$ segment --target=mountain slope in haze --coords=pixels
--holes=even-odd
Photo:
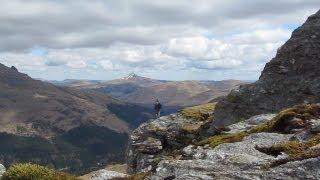
[[[145,108],[123,102],[99,92],[86,90],[82,91],[66,87],[58,87],[52,84],[32,79],[25,74],[19,73],[16,69],[7,67],[1,64],[0,66],[0,161],[6,165],[18,161],[31,161],[46,165],[49,164],[57,168],[66,168],[66,170],[73,172],[79,172],[87,169],[91,166],[95,166],[102,158],[106,161],[112,161],[122,159],[127,140],[127,134],[131,128],[135,127],[145,120],[151,118],[150,111]],[[128,113],[124,115],[124,110]]]
[[[277,112],[283,108],[290,107],[297,104],[304,103],[318,103],[320,100],[320,10],[315,14],[310,16],[302,26],[293,31],[291,38],[280,48],[278,50],[276,55],[271,61],[267,63],[258,81],[252,84],[243,86],[237,90],[232,92],[225,98],[218,103],[215,112],[215,123],[218,125],[229,124],[238,121],[243,118],[248,118],[253,115],[272,112]]]
[[[98,81],[76,80],[66,80],[57,85],[70,86],[79,89],[89,89],[112,95],[125,101],[151,108],[156,98],[159,98],[166,109],[164,109],[165,113],[173,112],[180,109],[182,107],[190,106],[204,103],[221,96],[228,94],[230,90],[235,88],[242,84],[247,83],[244,81],[233,80],[215,81],[171,81],[157,80],[139,76],[135,74],[130,74],[129,76],[119,79],[108,81]]]

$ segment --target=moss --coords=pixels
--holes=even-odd
[[[27,128],[23,126],[18,125],[16,128],[17,132],[19,133],[23,133],[27,131]]]
[[[316,104],[304,104],[302,105],[294,106],[293,108],[289,108],[282,111],[275,117],[271,120],[267,122],[261,124],[253,128],[249,131],[250,133],[267,132],[289,133],[291,129],[296,128],[302,125],[308,120],[315,118],[315,119],[320,117],[320,106]],[[293,118],[298,118],[302,122],[298,122],[294,123],[290,122]]]
[[[205,104],[191,107],[185,108],[180,111],[181,115],[187,118],[190,118],[201,121],[207,120],[209,117],[208,113],[210,113],[214,111],[216,103],[207,103],[209,104]]]
[[[185,125],[181,125],[183,126],[181,127],[183,131],[188,132],[186,133],[194,134],[198,132],[200,130],[201,124],[183,124]]]
[[[290,156],[287,158],[281,159],[274,161],[269,164],[265,165],[264,168],[270,168],[278,166],[289,162],[296,161],[301,161],[306,159],[315,158],[319,157],[320,155],[320,150],[318,149],[316,150],[309,150],[302,153],[297,154],[294,156]]]
[[[248,135],[248,133],[244,132],[238,132],[240,133],[226,134],[216,135],[203,140],[198,143],[198,145],[204,145],[208,144],[213,148],[221,144],[225,143],[229,143],[238,142],[242,140],[242,139]]]
[[[281,152],[284,152],[289,155],[290,158],[294,157],[303,153],[308,149],[308,146],[305,144],[298,141],[287,141],[289,142],[274,145],[270,147],[262,148],[256,148],[260,151],[270,155],[276,156],[281,154]]]
[[[3,175],[2,180],[36,180],[40,179],[45,180],[77,180],[74,176],[64,173],[53,170],[39,165],[27,163],[22,164],[21,162],[20,164],[16,164],[11,166]]]
[[[232,103],[236,102],[237,101],[237,97],[235,93],[229,93],[227,96],[227,100]]]
[[[108,167],[104,168],[107,170],[114,171],[122,173],[127,173],[127,164],[111,164],[109,165],[106,166]]]
[[[269,167],[274,167],[292,161],[300,161],[305,159],[312,158],[320,156],[320,150],[318,149],[314,149],[316,150],[310,149],[310,148],[320,143],[320,134],[316,134],[309,139],[305,142],[293,141],[287,141],[289,142],[274,145],[268,148],[258,148],[258,150],[267,154],[272,155],[278,155],[282,152],[285,152],[288,156],[289,157],[283,159],[277,160],[273,162],[270,164],[266,165],[267,169]]]
[[[306,143],[306,144],[308,147],[312,147],[318,145],[320,142],[320,133],[313,135]]]

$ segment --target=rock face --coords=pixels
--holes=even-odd
[[[171,152],[175,150],[183,147],[190,143],[198,138],[200,134],[200,130],[211,123],[209,119],[206,121],[199,121],[192,119],[183,117],[181,114],[177,113],[178,114],[172,114],[168,116],[163,116],[158,119],[147,122],[141,125],[140,127],[133,131],[130,137],[130,142],[128,152],[127,161],[129,168],[129,172],[144,172],[152,170],[157,164],[160,160],[165,159],[172,159],[178,157],[173,157]]]
[[[149,171],[149,175],[145,179],[153,180],[172,179],[190,180],[233,179],[261,179],[265,180],[274,179],[320,179],[320,133],[319,129],[320,123],[320,104],[297,106],[284,110],[277,114],[265,114],[254,116],[246,120],[230,125],[225,128],[228,131],[221,134],[212,136],[204,141],[191,141],[206,128],[198,128],[196,133],[185,134],[182,127],[187,126],[198,121],[187,119],[177,114],[160,118],[146,123],[141,126],[135,131],[131,137],[132,141],[129,152],[129,164],[132,172],[145,172]],[[286,131],[286,127],[274,130],[272,130],[273,125],[282,122],[286,122],[297,119],[299,117],[305,120],[304,126],[299,129],[290,129],[293,131]],[[243,138],[232,141],[226,141],[227,137],[235,136],[244,135]],[[217,142],[219,139],[223,141],[216,145],[212,145],[212,142]],[[180,141],[182,137],[185,137],[184,141]],[[263,129],[267,127],[271,129]]]
[[[187,160],[166,160],[159,163],[156,173],[151,177],[154,179],[164,179],[170,177],[174,177],[178,179],[211,179],[215,177],[224,178],[243,178],[246,176],[251,179],[257,179],[259,176],[260,166],[275,159],[275,157],[262,153],[255,149],[255,146],[270,146],[277,143],[288,141],[292,135],[285,135],[273,133],[257,133],[259,134],[254,134],[247,137],[241,142],[233,143],[228,143],[222,144],[213,149],[209,148],[205,149],[199,151],[199,148],[194,148],[198,150],[188,152],[191,152],[192,158]],[[242,174],[242,171],[247,171],[248,175]],[[196,154],[202,153],[202,155],[198,155]],[[183,152],[186,152],[185,148]]]
[[[219,164],[225,162],[216,162],[204,160],[164,161],[160,162],[159,167],[157,170],[156,174],[152,175],[149,179],[159,180],[167,178],[173,179],[186,180],[201,180],[224,179],[228,180],[241,179],[245,180],[252,179],[259,179],[263,180],[276,179],[305,179],[314,180],[320,178],[319,173],[320,158],[314,158],[301,161],[290,162],[267,171],[262,170],[255,167],[251,167],[241,168],[237,166],[228,166],[228,164]]]
[[[268,63],[266,65],[258,81],[249,85],[244,85],[233,91],[225,98],[220,101],[217,106],[215,112],[215,125],[227,125],[237,121],[243,118],[246,119],[254,115],[276,112],[283,108],[306,102],[314,103],[320,101],[320,10],[317,13],[309,17],[307,21],[300,27],[293,32],[291,38],[280,48],[279,48],[275,58],[274,58]]]
[[[0,179],[2,176],[4,172],[5,174],[6,169],[1,163],[0,166]]]

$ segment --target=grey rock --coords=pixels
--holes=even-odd
[[[167,158],[166,154],[174,149],[179,149],[184,147],[191,143],[195,140],[200,137],[201,129],[205,126],[211,125],[211,118],[206,121],[200,121],[183,117],[180,113],[165,116],[161,117],[157,119],[149,121],[144,123],[134,130],[130,136],[129,145],[127,156],[127,163],[129,167],[129,172],[136,172],[147,171],[154,168],[160,160]],[[198,156],[202,156],[199,153]]]
[[[0,179],[4,173],[5,173],[6,169],[1,163],[0,166]]]
[[[231,130],[227,132],[230,133],[234,133],[248,130],[259,124],[270,120],[276,116],[276,114],[263,114],[261,115],[257,115],[250,118],[244,121],[239,122],[228,126],[228,130],[229,129]]]
[[[292,135],[288,135],[273,133],[256,133],[258,134],[253,134],[247,137],[245,137],[243,141],[234,143],[225,143],[218,146],[212,150],[207,151],[206,157],[207,159],[216,160],[222,157],[224,161],[228,161],[232,162],[233,161],[240,164],[243,160],[243,164],[251,166],[253,165],[262,164],[274,159],[274,157],[262,153],[255,148],[256,146],[261,147],[268,147],[274,144],[287,141],[291,138]]]
[[[253,125],[257,125],[264,122],[268,121],[272,119],[277,115],[275,114],[260,114],[262,115],[257,115],[252,117],[245,121],[249,124]]]
[[[115,178],[120,178],[129,176],[127,174],[121,173],[115,171],[111,171],[103,169],[97,171],[92,174],[90,179],[93,180],[109,180]]]
[[[291,37],[278,51],[276,55],[265,67],[258,81],[252,84],[247,85],[243,85],[237,90],[233,91],[223,99],[219,101],[214,112],[214,117],[213,126],[221,126],[233,124],[241,119],[246,119],[254,115],[277,112],[282,109],[298,104],[305,103],[315,103],[320,102],[320,15],[320,10],[317,13],[309,17],[307,21],[300,27],[293,32]]]
[[[318,120],[312,120],[311,119],[310,124],[311,128],[310,126],[310,132],[316,134],[316,133],[320,133],[320,120],[316,119]]]
[[[286,155],[282,155],[282,157],[275,157],[264,154],[258,151],[253,147],[258,146],[270,146],[275,143],[280,143],[289,139],[291,135],[284,135],[273,133],[258,133],[247,137],[242,142],[222,144],[213,149],[209,150],[203,159],[175,160],[164,160],[159,163],[156,172],[149,177],[151,179],[158,180],[167,178],[172,179],[244,179],[248,180],[255,179],[260,179],[264,180],[275,179],[320,179],[320,158],[314,158],[298,161],[291,162],[269,169],[262,169],[261,166],[273,160],[286,157]],[[191,148],[191,146],[184,149],[186,150]]]

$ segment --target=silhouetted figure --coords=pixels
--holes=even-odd
[[[156,118],[159,118],[160,116],[160,111],[162,107],[162,106],[158,99],[157,99],[155,103],[154,108],[156,112]]]

